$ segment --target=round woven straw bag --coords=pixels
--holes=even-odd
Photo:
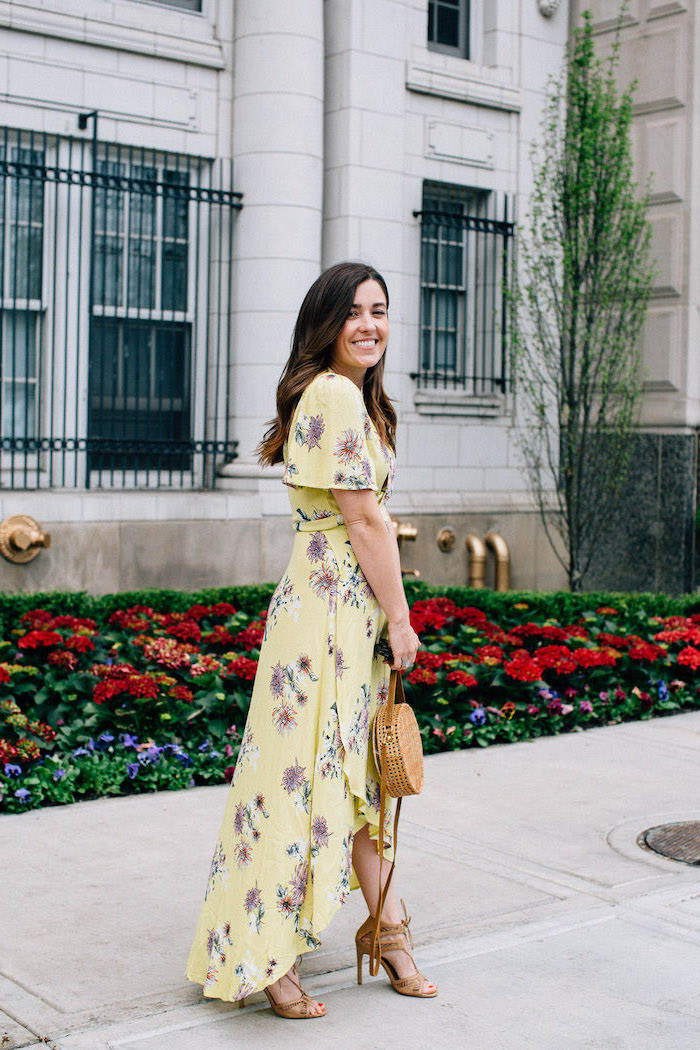
[[[373,748],[375,761],[382,781],[386,781],[386,793],[395,798],[421,793],[423,785],[423,761],[422,740],[414,712],[406,701],[401,676],[398,671],[392,670],[387,701],[376,713],[373,725]]]

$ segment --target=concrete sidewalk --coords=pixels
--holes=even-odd
[[[302,973],[308,990],[325,1001],[329,1016],[299,1028],[273,1016],[264,999],[245,1008],[203,999],[200,988],[183,979],[184,967],[228,787],[106,800],[0,818],[0,1046],[75,1050],[227,1050],[234,1047],[275,1048],[301,1039],[307,1048],[460,1048],[464,1050],[687,1050],[700,1045],[700,871],[641,850],[636,836],[651,825],[700,817],[700,712],[517,744],[436,756],[427,759],[425,794],[404,804],[399,849],[399,889],[412,913],[417,963],[441,988],[436,1000],[409,1000],[394,994],[383,975],[356,986],[353,936],[365,913],[356,893],[324,935],[322,949],[305,959]]]

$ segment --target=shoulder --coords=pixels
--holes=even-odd
[[[364,413],[365,407],[361,392],[355,384],[348,378],[333,372],[324,372],[314,378],[302,395],[300,402],[303,411],[308,414],[313,410],[325,409],[331,411],[338,411],[346,413]]]

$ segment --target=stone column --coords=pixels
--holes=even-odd
[[[232,372],[231,379],[232,433],[239,442],[237,461],[222,470],[222,485],[255,489],[262,474],[255,464],[254,449],[261,438],[267,420],[274,414],[274,395],[281,370],[288,355],[294,322],[303,296],[320,271],[323,188],[323,0],[236,0],[234,16],[233,72],[233,148],[235,188],[243,193],[243,208],[237,217],[233,248]]]

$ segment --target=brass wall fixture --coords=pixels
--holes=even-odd
[[[510,589],[510,552],[507,544],[503,537],[494,530],[490,530],[485,537],[485,545],[493,552],[495,559],[495,591],[506,591]]]
[[[485,586],[486,552],[486,548],[484,543],[476,533],[468,532],[466,539],[466,546],[468,553],[468,580],[470,588],[480,589]]]
[[[437,538],[437,544],[440,550],[445,553],[449,553],[454,549],[456,541],[456,535],[454,529],[448,526],[444,526],[439,532]]]
[[[51,544],[51,537],[49,533],[44,532],[38,524],[32,517],[25,515],[13,515],[0,523],[0,554],[8,560],[17,564],[24,564],[29,562],[37,556],[42,548],[49,548]]]
[[[418,529],[410,523],[401,523],[398,519],[392,518],[391,519],[399,549],[400,551],[404,541],[415,541],[418,534]],[[421,573],[417,569],[402,569],[402,576],[419,577]]]
[[[507,543],[499,533],[494,530],[489,530],[483,540],[475,533],[471,532],[467,534],[466,543],[468,554],[468,576],[469,586],[476,589],[483,588],[485,584],[487,553],[488,549],[493,553],[495,561],[495,590],[500,592],[510,590],[510,553]]]

